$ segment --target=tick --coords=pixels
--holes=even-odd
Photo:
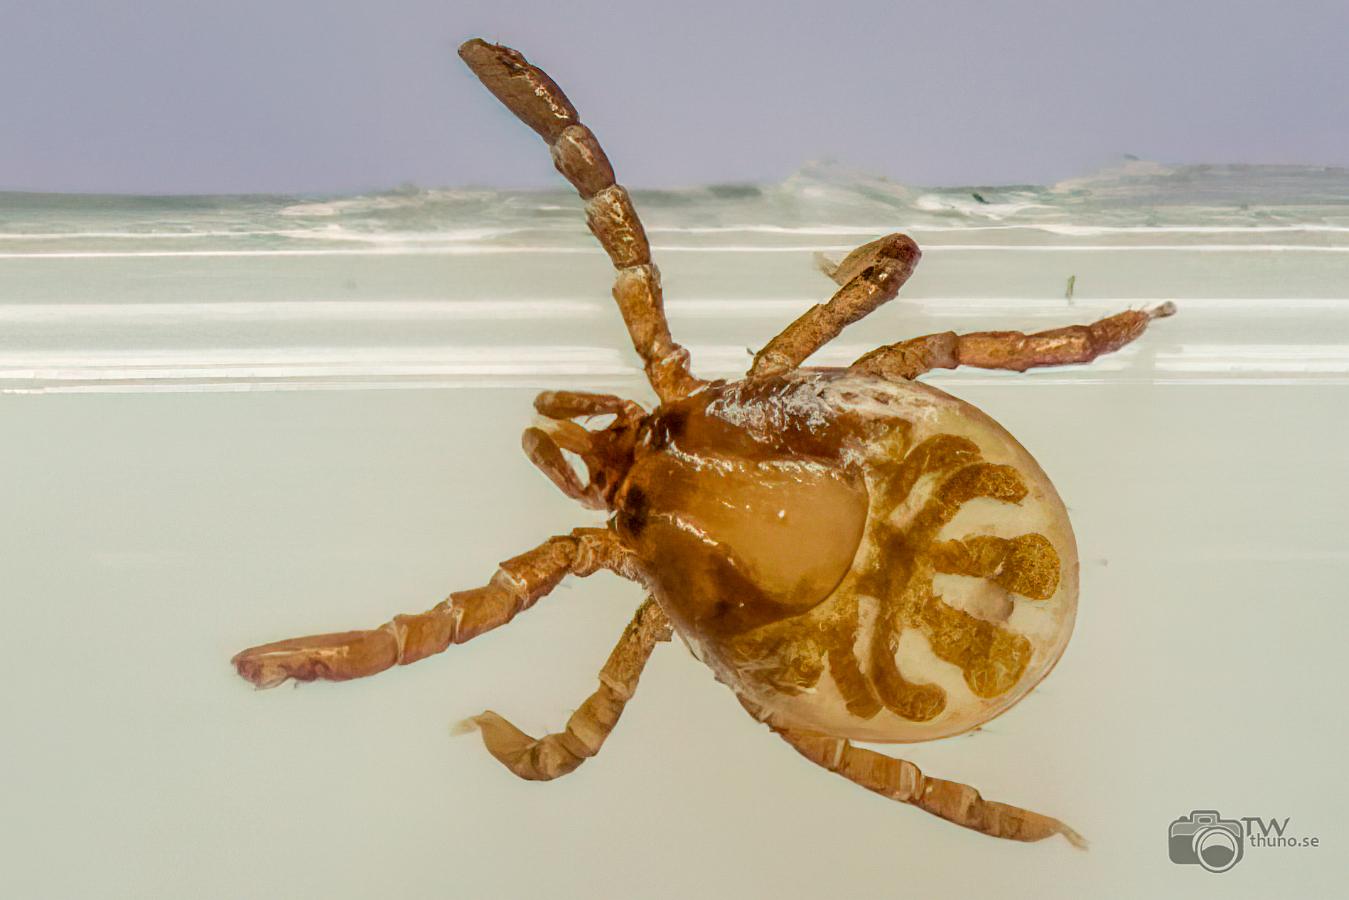
[[[976,407],[914,379],[931,370],[961,366],[1017,370],[1090,361],[1139,337],[1152,319],[1175,312],[1171,303],[1048,332],[931,333],[875,349],[845,368],[802,368],[804,361],[848,326],[895,296],[921,257],[914,240],[895,233],[863,245],[827,271],[839,287],[829,300],[806,311],[758,352],[744,378],[734,382],[700,380],[666,324],[660,281],[641,222],[597,140],[555,82],[513,49],[474,39],[458,52],[484,85],[548,144],[555,166],[584,199],[588,225],[618,270],[612,292],[660,404],[650,411],[617,396],[573,391],[544,391],[534,402],[543,424],[523,432],[524,453],[566,496],[610,515],[604,528],[578,528],[504,562],[485,586],[456,593],[425,613],[398,616],[379,628],[281,641],[244,650],[232,660],[239,674],[260,688],[292,679],[343,681],[423,659],[505,624],[552,591],[564,577],[610,569],[648,592],[599,675],[599,687],[571,717],[564,731],[534,739],[492,711],[473,718],[489,752],[519,777],[544,781],[569,773],[598,752],[632,696],[653,649],[676,634],[754,716],[810,761],[875,792],[989,835],[1032,842],[1058,833],[1079,846],[1082,838],[1058,819],[983,798],[968,785],[927,776],[909,762],[853,745],[852,741],[903,743],[947,737],[978,727],[1022,699],[1055,666],[1072,632],[1078,593],[1078,555],[1065,507],[1039,464],[1009,433]],[[580,458],[584,479],[563,454]]]

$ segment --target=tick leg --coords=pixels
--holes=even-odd
[[[913,271],[921,255],[916,243],[903,234],[892,234],[855,249],[829,274],[842,286],[828,302],[813,307],[788,326],[756,354],[748,375],[753,378],[782,374],[795,368],[841,332],[844,327],[862,318],[894,297]]]
[[[534,549],[504,562],[489,583],[483,587],[456,593],[427,612],[411,615],[400,615],[376,629],[318,635],[275,642],[244,650],[231,660],[240,675],[258,687],[274,687],[289,679],[342,681],[372,675],[396,665],[404,665],[438,653],[506,623],[554,589],[567,574],[584,576],[605,568],[627,577],[634,577],[628,553],[608,529],[576,529],[571,535],[555,537]]]
[[[1131,310],[1086,325],[1078,325],[1030,334],[1015,331],[979,332],[962,335],[950,332],[927,335],[879,348],[865,355],[852,364],[851,370],[895,378],[912,379],[933,369],[962,366],[1023,371],[1035,367],[1087,363],[1102,355],[1115,351],[1139,337],[1152,319],[1170,316],[1176,311],[1174,304],[1167,302],[1147,311]]]
[[[995,837],[1024,841],[1037,841],[1059,833],[1080,850],[1087,847],[1086,841],[1075,831],[1057,819],[999,802],[984,800],[977,790],[967,785],[927,776],[913,763],[854,746],[848,740],[778,727],[764,719],[757,708],[742,699],[742,704],[808,760],[888,798],[913,805],[956,824]]]
[[[604,741],[616,726],[627,702],[633,695],[644,667],[656,644],[671,639],[671,628],[668,619],[653,599],[648,598],[638,610],[599,675],[600,686],[571,716],[564,731],[533,739],[495,712],[486,711],[465,724],[480,729],[485,746],[492,755],[516,775],[527,780],[550,780],[569,773],[598,753]]]
[[[580,120],[576,109],[549,76],[511,48],[474,39],[460,46],[459,55],[489,90],[516,116],[540,135],[549,146],[556,168],[576,189],[585,202],[588,225],[609,256],[618,273],[613,293],[653,388],[665,403],[684,396],[703,383],[689,372],[688,352],[672,339],[665,316],[659,274],[651,259],[649,243],[627,191],[616,183],[614,171],[596,137]]]

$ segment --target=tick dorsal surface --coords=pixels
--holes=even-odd
[[[1042,470],[1013,437],[977,408],[925,385],[837,372],[803,372],[759,384],[717,385],[656,415],[618,499],[618,528],[638,554],[654,594],[690,647],[721,679],[770,715],[775,725],[870,741],[919,741],[951,735],[984,723],[1014,704],[1048,673],[1065,648],[1075,617],[1078,571],[1075,543],[1063,504]]]
[[[726,636],[807,612],[826,599],[849,573],[867,522],[867,496],[861,480],[836,467],[809,461],[786,459],[747,460],[735,457],[661,453],[645,458],[631,477],[624,522],[639,552],[666,586],[667,611],[688,633]]]

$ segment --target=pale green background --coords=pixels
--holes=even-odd
[[[1044,297],[1062,286],[1054,253],[932,253],[900,300],[850,331],[841,343],[854,348],[945,327],[1063,324],[1184,287],[1178,316],[1157,324],[1141,343],[1093,368],[1004,377],[958,373],[933,380],[991,412],[1039,458],[1071,509],[1083,558],[1080,623],[1061,665],[1032,696],[979,734],[907,749],[930,774],[967,780],[991,796],[1061,816],[1093,840],[1092,850],[995,842],[874,796],[808,764],[751,719],[679,644],[660,647],[625,718],[599,757],[551,785],[517,782],[470,737],[450,737],[451,723],[491,706],[530,730],[557,729],[584,696],[642,592],[606,574],[568,583],[510,626],[439,657],[365,681],[256,693],[231,672],[229,655],[254,643],[324,630],[371,626],[485,580],[496,562],[574,525],[598,522],[558,494],[517,449],[533,390],[451,378],[452,389],[0,395],[4,630],[0,630],[1,894],[7,897],[646,898],[1342,896],[1346,804],[1343,651],[1346,563],[1344,318],[1313,299],[1345,283],[1343,253],[1069,255],[1081,276],[1076,312],[1057,300],[979,301],[998,286]],[[1254,850],[1231,872],[1217,876],[1167,861],[1166,826],[1194,808],[1291,819],[1290,831],[1321,836],[1322,850]],[[829,289],[804,254],[669,254],[667,285],[678,298],[742,297],[771,266],[775,297],[810,298]],[[616,313],[594,317],[462,322],[465,339],[506,341],[526,364],[533,345],[610,347],[621,372],[632,368]],[[560,302],[604,301],[605,265],[597,256],[562,257],[550,281],[508,254],[472,263],[506,300],[548,288]],[[727,301],[733,313],[714,319],[685,306],[672,324],[693,345],[758,345],[808,302]],[[190,260],[159,281],[173,294],[192,284],[283,284],[315,269],[311,260]],[[165,261],[7,260],[0,278],[48,265],[89,290],[153,286]],[[364,285],[401,271],[416,286],[418,265],[458,266],[441,258],[344,261]],[[621,374],[588,379],[646,397],[637,378]],[[1234,277],[1187,281],[1220,256]],[[1279,290],[1281,309],[1263,309],[1257,292]]]

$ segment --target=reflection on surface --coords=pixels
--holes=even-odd
[[[578,201],[563,191],[407,190],[345,198],[241,197],[154,198],[0,194],[0,391],[195,391],[353,387],[628,386],[638,383],[636,361],[608,295],[612,271],[583,225]],[[1048,329],[1173,299],[1181,313],[1150,330],[1146,340],[1096,364],[1020,375],[962,370],[931,378],[937,384],[1126,382],[1341,383],[1349,379],[1349,173],[1312,167],[1168,166],[1137,162],[1051,187],[981,188],[978,202],[967,188],[917,189],[827,165],[811,165],[780,184],[637,193],[662,271],[671,325],[705,377],[742,374],[753,350],[834,288],[812,265],[813,253],[840,254],[882,233],[905,230],[923,246],[925,257],[897,300],[847,331],[812,362],[840,365],[879,345],[938,330]]]

